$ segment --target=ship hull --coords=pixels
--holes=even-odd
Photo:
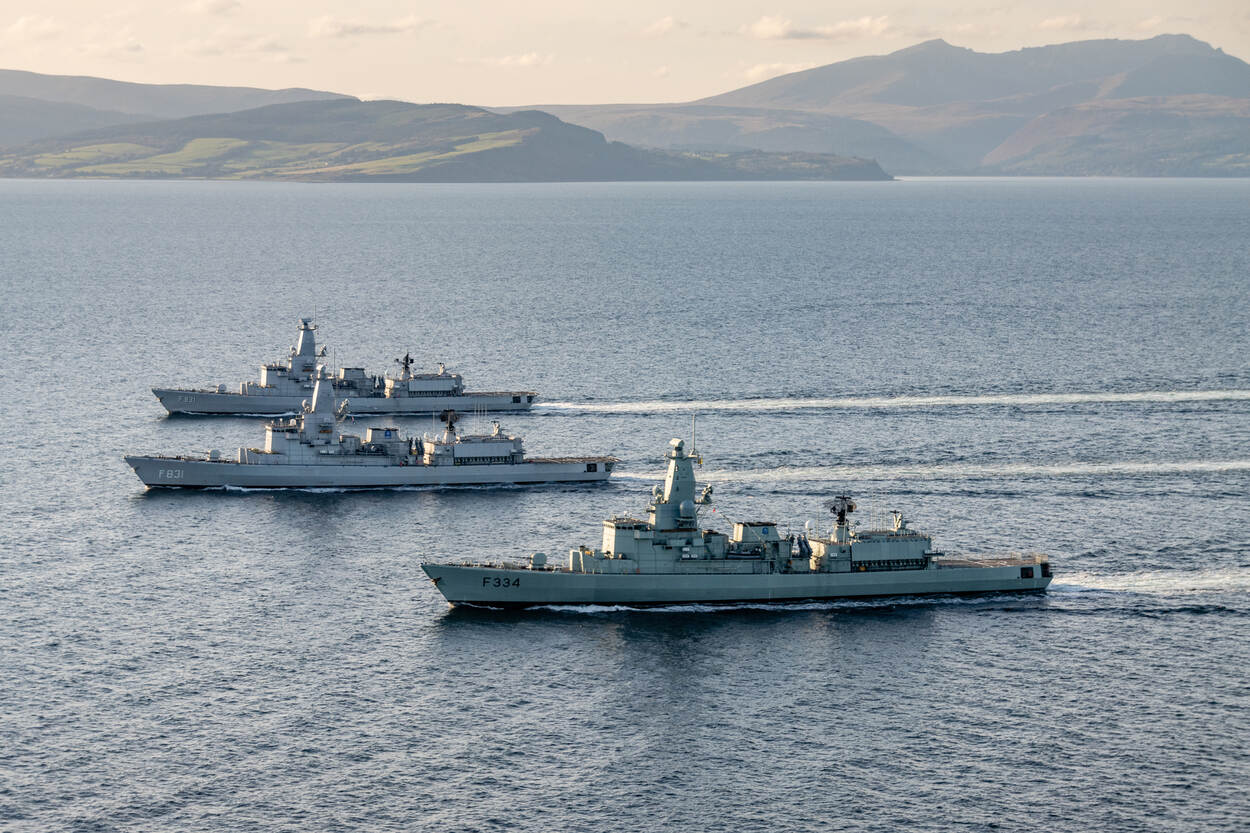
[[[1044,591],[1052,580],[1033,565],[1026,579],[1022,565],[840,573],[638,574],[595,574],[550,570],[423,564],[422,568],[449,603],[504,608],[522,608],[553,605],[612,605],[645,606],[689,604],[725,604],[751,602],[791,603],[804,601],[871,597]]]
[[[351,414],[437,414],[449,409],[467,413],[478,411],[502,412],[530,410],[535,395],[528,393],[466,393],[461,395],[408,397],[363,396],[335,389],[335,397],[348,399]],[[219,415],[275,415],[300,413],[304,401],[312,397],[312,388],[302,395],[282,395],[226,393],[203,391],[153,388],[153,393],[170,414]]]
[[[419,465],[316,464],[312,465],[260,464],[164,457],[128,456],[124,459],[149,488],[218,488],[269,489],[328,488],[359,489],[419,486],[526,485],[532,484],[600,482],[611,476],[603,461],[529,462],[516,464],[423,466]]]

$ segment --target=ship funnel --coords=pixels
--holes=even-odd
[[[312,399],[310,413],[320,413],[333,412],[333,395],[330,382],[325,376],[319,376],[314,386]]]
[[[651,523],[659,528],[665,529],[688,528],[697,520],[694,476],[691,456],[685,452],[685,442],[678,437],[670,441],[670,451],[665,455],[668,461],[667,471],[660,498],[653,503],[651,514]]]
[[[303,357],[316,357],[316,350],[314,330],[317,328],[310,318],[301,318],[299,328],[299,337],[296,349],[296,355]]]

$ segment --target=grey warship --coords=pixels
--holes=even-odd
[[[549,565],[544,553],[535,553],[526,564],[423,563],[421,567],[449,603],[509,608],[555,605],[665,605],[699,603],[783,602],[877,596],[1042,591],[1052,582],[1050,560],[1042,554],[981,559],[956,558],[934,551],[931,536],[911,528],[900,513],[893,513],[893,528],[853,532],[847,518],[857,508],[851,497],[839,496],[829,506],[836,514],[836,525],[828,538],[803,535],[784,536],[771,521],[735,522],[731,535],[698,526],[700,508],[712,503],[712,488],[706,485],[697,496],[692,463],[698,458],[677,438],[669,444],[665,482],[654,488],[647,518],[614,517],[604,522],[601,548],[572,548],[565,564]]]
[[[240,448],[233,460],[213,451],[203,456],[128,456],[124,458],[148,488],[383,488],[403,486],[450,486],[594,482],[607,480],[618,460],[613,457],[526,458],[521,438],[504,432],[495,421],[493,433],[478,435],[458,434],[455,412],[444,413],[445,429],[441,435],[406,438],[395,427],[370,427],[363,439],[357,434],[334,434],[350,403],[345,402],[335,409],[328,378],[316,381],[312,398],[299,417],[268,422],[264,448]]]
[[[448,371],[441,363],[434,373],[413,372],[414,361],[409,353],[396,360],[401,369],[396,376],[369,374],[361,367],[342,367],[328,377],[337,398],[350,398],[356,414],[437,414],[445,410],[502,412],[528,410],[538,396],[534,391],[466,392],[462,376]],[[315,325],[310,318],[301,318],[297,345],[292,347],[286,359],[261,365],[259,382],[242,382],[233,390],[223,383],[209,389],[152,388],[153,392],[170,414],[228,415],[276,415],[297,413],[325,371],[319,361],[327,351],[316,346]]]

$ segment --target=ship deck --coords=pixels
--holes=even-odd
[[[1017,553],[1012,552],[1000,555],[974,556],[941,556],[934,559],[939,569],[946,568],[996,567],[1040,564],[1050,559],[1046,554],[1037,552]]]
[[[306,460],[293,461],[291,465],[323,465],[327,464],[340,465],[376,465],[381,461],[390,460],[389,456],[379,452],[355,452],[357,453],[317,455]],[[578,456],[574,457],[555,457],[525,458],[522,463],[488,463],[475,465],[502,466],[515,466],[529,464],[572,464],[595,463],[618,463],[620,459],[610,456]],[[236,457],[211,459],[206,455],[133,454],[128,457],[185,462],[210,463],[228,463],[241,466]],[[248,453],[252,455],[281,456],[274,452],[267,452],[262,449],[248,448]],[[410,462],[405,465],[416,467],[428,465],[422,462]]]
[[[449,398],[486,397],[539,396],[536,391],[515,390],[511,391],[464,391],[460,392],[448,391],[415,391],[410,394],[405,391],[403,397],[388,397],[382,387],[357,389],[355,397],[386,398],[414,398],[419,396],[429,398],[445,397]],[[267,395],[254,393],[258,390],[277,390],[275,385],[262,385],[257,382],[248,382],[251,393],[241,393],[236,384],[235,388],[222,391],[215,388],[153,388],[153,390],[168,393],[182,393],[205,394],[228,396],[246,396]],[[275,395],[296,397],[303,394],[292,393]]]

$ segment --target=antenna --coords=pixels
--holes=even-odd
[[[826,508],[836,514],[838,526],[847,524],[847,517],[848,513],[854,512],[856,508],[856,504],[848,495],[844,494],[837,496],[832,500],[826,502]]]
[[[411,368],[415,361],[411,356],[410,351],[406,352],[404,357],[395,359],[395,363],[399,364],[402,368],[402,374],[401,379],[406,380],[411,378]]]

